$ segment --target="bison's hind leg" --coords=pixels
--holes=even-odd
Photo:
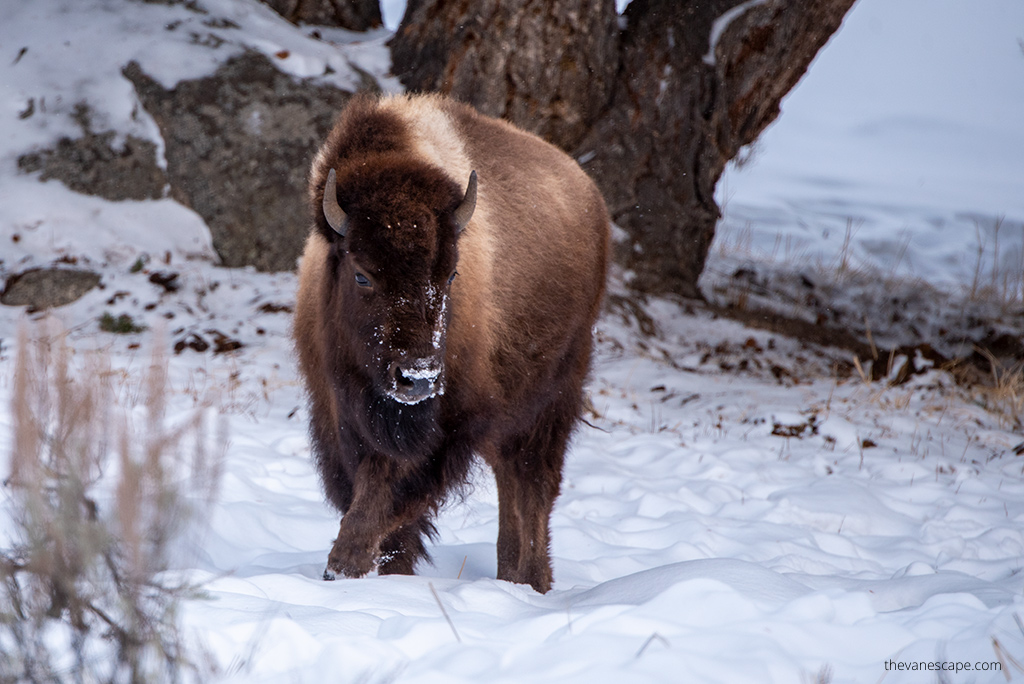
[[[412,523],[401,527],[384,539],[380,547],[381,554],[378,564],[378,572],[382,575],[394,574],[409,575],[414,574],[414,568],[418,561],[422,560],[430,562],[430,557],[424,544],[425,539],[433,539],[436,535],[436,529],[425,514]]]
[[[575,425],[579,409],[578,403],[569,398],[556,403],[543,413],[531,432],[511,435],[502,441],[499,452],[491,464],[495,474],[499,498],[498,579],[529,584],[538,592],[545,593],[551,588],[552,576],[549,546],[549,519],[560,488],[564,454],[569,437]]]
[[[499,496],[498,579],[529,584],[538,592],[545,593],[550,589],[553,580],[550,556],[550,516],[560,491],[565,451],[570,437],[580,418],[583,401],[583,384],[589,367],[591,344],[590,326],[580,330],[553,375],[561,381],[548,389],[546,406],[538,410],[532,425],[505,435],[497,440],[497,448],[485,451],[484,455],[494,471]]]

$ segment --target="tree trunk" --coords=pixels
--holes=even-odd
[[[382,17],[378,0],[262,0],[279,14],[293,23],[304,23],[335,26],[355,31],[364,31],[382,26]]]
[[[634,274],[630,285],[643,291],[668,292],[699,298],[698,284],[720,214],[713,192],[726,163],[778,116],[780,99],[800,80],[814,56],[837,29],[854,0],[711,0],[698,3],[675,0],[634,0],[624,14],[628,27],[623,31],[622,66],[612,104],[575,151],[602,188],[614,221],[629,233],[630,241],[617,257]]]
[[[614,0],[475,0],[459,2],[448,0],[410,0],[400,27],[390,42],[394,71],[409,90],[417,92],[438,91],[473,105],[482,113],[507,119],[569,150],[581,140],[609,100],[614,87],[618,61],[618,32]]]
[[[412,0],[391,45],[395,72],[409,89],[441,91],[544,136],[573,153],[601,187],[615,222],[630,235],[616,257],[632,274],[630,286],[647,292],[672,292],[699,299],[698,282],[720,213],[713,191],[726,163],[778,116],[780,99],[797,83],[816,54],[838,27],[855,0],[633,0],[622,17],[625,27],[620,30],[612,0]]]

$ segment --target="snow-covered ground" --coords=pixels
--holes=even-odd
[[[871,266],[884,275],[923,279],[958,293],[972,284],[982,248],[981,270],[1024,271],[1024,125],[1024,4],[1010,0],[984,0],[970,4],[954,0],[860,0],[848,14],[843,26],[813,63],[808,75],[782,102],[782,114],[755,144],[749,164],[730,167],[717,188],[717,199],[724,208],[724,222],[717,236],[717,253],[740,253],[801,268],[809,263],[835,269],[842,254],[852,267]]]
[[[383,35],[339,50],[307,37],[250,0],[201,0],[212,14],[202,17],[184,7],[104,0],[42,0],[5,8],[0,33],[0,256],[6,273],[68,257],[102,272],[104,287],[57,311],[77,351],[105,350],[130,386],[146,366],[151,345],[219,333],[245,345],[231,354],[185,350],[170,357],[172,420],[211,400],[227,415],[229,438],[219,498],[175,571],[203,585],[206,597],[185,603],[181,621],[196,654],[207,653],[225,682],[802,682],[999,682],[1024,678],[1024,638],[1024,529],[1024,441],[994,401],[957,387],[948,374],[931,370],[893,388],[836,373],[850,358],[662,300],[649,305],[657,334],[642,334],[635,319],[612,309],[600,323],[588,421],[574,439],[552,524],[555,585],[548,595],[495,580],[496,492],[488,472],[479,470],[467,495],[443,509],[431,565],[414,577],[375,577],[326,583],[320,578],[338,518],[324,502],[309,458],[305,409],[288,338],[295,277],[216,267],[206,228],[195,214],[170,200],[110,203],[17,173],[16,156],[75,132],[69,115],[75,102],[88,98],[105,128],[150,138],[156,131],[120,74],[120,64],[135,58],[167,79],[203,75],[242,43],[276,54],[286,47],[297,73],[319,73],[331,63],[339,80],[350,77],[345,59],[380,68]],[[795,254],[829,263],[842,252],[847,217],[854,219],[848,249],[858,263],[890,269],[883,247],[899,244],[913,276],[952,287],[973,276],[971,260],[990,217],[1005,216],[1002,249],[1020,245],[1024,168],[1018,112],[1024,109],[1024,13],[1017,0],[965,4],[948,0],[861,0],[766,135],[753,165],[730,173],[722,192],[728,208],[712,266],[747,260],[789,266]],[[0,307],[0,405],[9,403],[19,308]],[[153,332],[121,337],[99,331],[97,319],[107,312],[128,313]],[[921,65],[915,90],[905,83],[871,91],[881,78],[912,62]],[[228,41],[215,55],[187,39],[189,30],[216,32]],[[909,106],[926,95],[948,88],[957,106]],[[180,288],[172,293],[148,280],[150,271],[176,271]],[[0,454],[11,450],[9,413],[1,411]],[[20,119],[30,100],[46,97],[46,112]],[[944,664],[945,672],[899,671],[917,663]],[[228,17],[239,29],[216,29],[202,21]],[[131,272],[142,255],[150,257],[143,271]],[[181,33],[161,28],[181,20]]]

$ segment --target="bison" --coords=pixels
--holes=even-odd
[[[590,366],[593,328],[604,292],[610,225],[603,198],[591,180],[569,156],[535,136],[441,96],[357,96],[344,109],[311,166],[309,192],[314,220],[301,261],[294,328],[297,355],[308,396],[312,450],[327,498],[343,514],[323,578],[359,577],[376,568],[381,574],[411,574],[418,560],[429,560],[424,541],[437,532],[431,520],[447,496],[464,484],[475,454],[494,470],[499,498],[497,577],[545,591],[550,589],[549,518],[559,490],[566,445],[580,417],[584,382]]]

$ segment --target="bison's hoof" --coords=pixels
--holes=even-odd
[[[365,550],[359,552],[350,547],[340,547],[336,544],[328,558],[325,573],[325,578],[328,574],[339,575],[349,578],[359,578],[373,570],[375,565],[373,554]]]
[[[336,578],[336,574],[329,569],[325,569],[323,575],[323,581],[334,581]]]

